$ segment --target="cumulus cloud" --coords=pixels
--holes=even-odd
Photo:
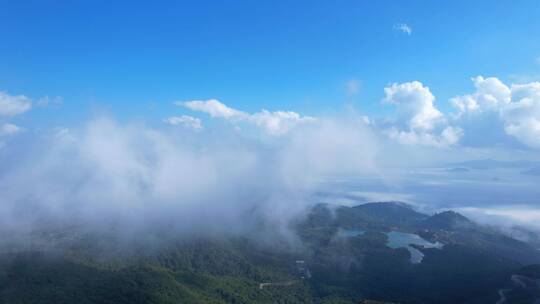
[[[429,88],[425,86],[419,81],[413,81],[399,84],[395,83],[389,86],[384,89],[385,96],[381,102],[396,106],[397,110],[397,122],[398,126],[393,126],[386,131],[386,134],[402,143],[409,144],[420,144],[436,146],[445,146],[452,145],[458,142],[462,134],[463,130],[448,125],[447,120],[441,112],[436,108],[434,103],[435,99]]]
[[[532,88],[537,92],[531,92],[522,98],[510,103],[501,109],[500,113],[505,123],[505,130],[509,135],[513,136],[526,145],[536,148],[540,148],[540,83],[534,83],[525,86]],[[521,90],[524,86],[513,86],[512,89]]]
[[[242,123],[242,122],[249,123],[261,128],[267,133],[271,135],[282,135],[286,133],[294,127],[302,123],[311,122],[315,120],[313,117],[303,116],[295,112],[289,111],[277,111],[271,112],[264,109],[258,112],[252,114],[229,107],[214,98],[206,101],[197,100],[184,102],[177,102],[174,104],[183,106],[191,110],[207,113],[214,118],[223,118],[235,124]]]
[[[202,121],[198,118],[186,115],[181,115],[183,116],[175,116],[164,119],[164,122],[171,125],[179,125],[195,130],[200,130],[203,128]]]
[[[443,115],[434,105],[435,98],[428,88],[418,81],[414,81],[400,84],[395,83],[384,89],[385,95],[383,102],[384,103],[392,104],[398,106],[398,114],[401,118],[406,120],[411,129],[430,130],[443,119]]]
[[[30,110],[32,105],[31,100],[27,97],[23,95],[15,95],[17,96],[10,95],[5,92],[0,92],[0,116],[9,117],[21,114]]]
[[[460,115],[461,114],[469,112],[497,110],[505,104],[509,103],[511,98],[511,90],[498,79],[493,77],[485,78],[481,76],[478,76],[472,79],[472,80],[476,89],[476,93],[460,96],[458,96],[451,99],[451,103],[458,109]]]
[[[540,82],[532,82],[524,84],[513,84],[509,87],[495,77],[490,77],[486,78],[479,76],[472,79],[477,91],[472,94],[458,96],[451,99],[452,103],[457,110],[456,119],[458,122],[468,120],[480,121],[486,117],[490,117],[489,122],[492,128],[496,128],[501,125],[505,133],[515,138],[524,145],[535,148],[540,148]]]
[[[394,24],[393,29],[400,32],[404,33],[408,35],[411,35],[412,33],[412,29],[408,24],[402,23],[397,23],[399,24]]]

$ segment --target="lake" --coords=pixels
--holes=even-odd
[[[387,246],[394,249],[399,248],[405,248],[409,251],[411,255],[410,259],[412,263],[420,263],[425,255],[421,251],[411,246],[411,244],[422,246],[428,248],[437,248],[439,249],[443,247],[443,243],[437,242],[433,243],[426,240],[416,234],[402,232],[392,231],[387,233],[388,239]]]
[[[394,231],[392,231],[385,234],[388,236],[387,246],[394,249],[401,248],[405,248],[409,251],[411,256],[410,261],[415,264],[420,263],[425,255],[421,251],[411,246],[411,244],[422,246],[426,248],[436,248],[441,249],[444,245],[439,242],[432,243],[416,234]],[[343,237],[353,237],[365,234],[365,230],[353,229],[340,229],[338,234]]]

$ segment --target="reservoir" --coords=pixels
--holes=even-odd
[[[406,248],[410,252],[411,256],[411,262],[416,264],[421,262],[424,256],[424,254],[419,250],[411,246],[411,244],[422,246],[426,248],[437,248],[439,249],[443,247],[443,244],[439,242],[432,243],[424,239],[416,234],[400,232],[392,231],[387,233],[388,239],[387,245],[391,248]]]
[[[420,263],[425,255],[421,251],[411,246],[412,245],[416,245],[421,246],[427,248],[437,248],[439,249],[443,247],[443,243],[437,242],[433,243],[423,238],[416,234],[394,231],[386,233],[388,238],[387,242],[387,246],[394,249],[401,248],[405,248],[409,251],[411,256],[410,261],[415,264]],[[353,237],[365,234],[365,230],[353,229],[340,229],[338,234],[343,237]]]

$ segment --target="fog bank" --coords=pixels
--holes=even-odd
[[[9,235],[25,235],[41,230],[75,227],[82,230],[111,229],[126,235],[139,236],[143,231],[162,229],[179,235],[192,234],[237,234],[248,233],[256,227],[271,227],[274,233],[288,235],[288,222],[314,203],[310,198],[317,183],[328,175],[376,173],[375,157],[378,144],[370,130],[356,120],[319,119],[317,123],[298,127],[279,138],[247,135],[232,129],[216,129],[199,132],[183,128],[152,127],[140,122],[120,123],[109,117],[97,117],[78,127],[26,135],[1,150],[0,187],[0,230]]]

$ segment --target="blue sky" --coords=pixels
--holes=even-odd
[[[128,1],[0,1],[0,90],[16,95],[22,94],[33,98],[61,96],[64,104],[58,110],[39,109],[26,114],[24,123],[72,123],[98,109],[106,109],[122,120],[140,116],[150,120],[159,120],[165,115],[184,111],[171,106],[172,101],[217,98],[229,106],[251,112],[264,108],[271,110],[291,110],[310,115],[339,111],[351,104],[367,115],[383,115],[392,109],[380,105],[384,87],[391,83],[418,80],[430,88],[441,111],[451,111],[448,98],[472,91],[470,78],[478,75],[495,76],[508,83],[540,76],[540,65],[536,62],[540,54],[540,4],[536,1],[454,1],[448,2],[404,1],[218,1],[135,3]],[[347,83],[353,81],[360,85],[356,94],[347,94]],[[395,29],[395,25],[403,23],[413,29],[410,35]]]
[[[369,200],[406,199],[430,209],[459,208],[488,216],[504,216],[539,228],[538,188],[540,153],[540,1],[194,1],[190,3],[175,1],[0,1],[0,194],[0,210],[18,221],[21,208],[56,212],[64,208],[84,213],[96,206],[96,211],[124,214],[124,208],[171,206],[190,209],[202,202],[212,202],[218,211],[239,203],[250,210],[254,194],[270,210],[289,210],[312,202],[308,194],[320,191],[319,182],[338,176],[369,178],[349,189]],[[489,170],[469,169],[451,163],[477,159],[496,159]]]

